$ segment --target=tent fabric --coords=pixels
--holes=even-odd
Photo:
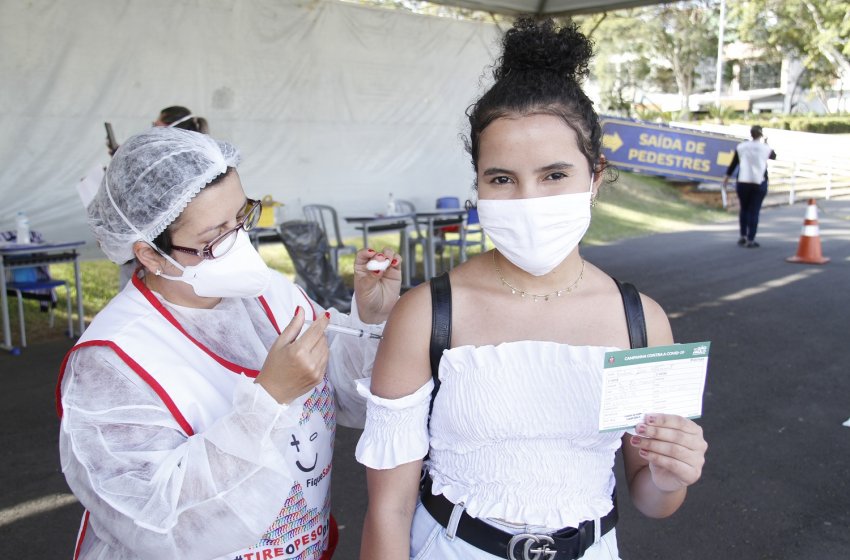
[[[212,136],[234,143],[244,156],[239,171],[247,195],[259,198],[267,194],[284,203],[283,220],[300,219],[302,204],[323,203],[334,205],[342,216],[382,212],[389,194],[413,201],[419,209],[432,207],[439,196],[471,197],[474,176],[460,136],[466,129],[465,111],[487,84],[485,72],[498,52],[499,31],[495,24],[443,19],[334,1],[242,0],[33,0],[0,3],[0,74],[0,201],[0,229],[12,227],[17,210],[26,211],[33,228],[42,232],[47,240],[89,240],[89,256],[101,256],[94,246],[75,185],[95,166],[108,164],[103,122],[111,121],[119,142],[151,125],[161,108],[182,104],[209,121]]]
[[[508,15],[531,14],[542,16],[567,16],[617,10],[662,3],[658,0],[429,0],[435,3],[448,5],[498,14]]]

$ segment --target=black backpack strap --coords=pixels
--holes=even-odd
[[[433,278],[430,282],[432,307],[432,326],[429,351],[432,376],[434,383],[429,410],[429,418],[435,397],[440,387],[440,381],[438,376],[439,366],[443,351],[450,348],[452,319],[451,289],[448,272]]]
[[[639,293],[635,287],[629,283],[621,283],[615,279],[614,280],[622,296],[631,348],[640,348],[648,346],[645,317]]]

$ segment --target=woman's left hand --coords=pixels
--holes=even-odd
[[[693,484],[700,478],[705,459],[707,444],[703,437],[702,428],[691,420],[678,415],[662,414],[648,414],[644,422],[636,426],[637,435],[630,438],[631,445],[639,449],[640,456],[648,462],[653,483],[662,491],[672,492]]]
[[[401,257],[391,249],[386,248],[379,253],[371,249],[363,249],[357,252],[354,267],[354,287],[356,296],[358,313],[362,321],[371,324],[379,324],[386,320],[399,297],[401,284]],[[389,267],[384,270],[368,270],[367,263],[373,259],[378,262],[390,261]]]

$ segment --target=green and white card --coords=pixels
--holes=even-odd
[[[701,416],[710,341],[607,352],[605,356],[599,422],[599,432],[628,429],[635,426],[648,413],[663,413],[674,414],[689,418],[697,418]]]

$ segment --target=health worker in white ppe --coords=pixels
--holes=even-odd
[[[599,119],[581,86],[593,48],[573,23],[557,29],[553,22],[521,17],[503,37],[503,54],[494,68],[494,84],[469,110],[469,148],[476,177],[477,205],[481,226],[496,247],[403,295],[388,321],[370,384],[357,382],[368,402],[366,426],[357,447],[357,459],[367,466],[369,501],[361,549],[361,560],[494,560],[609,560],[618,558],[614,464],[616,450],[622,449],[629,494],[636,508],[652,518],[670,516],[684,501],[688,486],[700,479],[706,446],[700,427],[688,418],[649,411],[631,435],[623,431],[601,432],[598,426],[605,352],[637,346],[672,344],[669,322],[660,306],[583,259],[578,245],[590,225],[592,204],[604,176]]]
[[[117,264],[135,257],[141,265],[131,281],[97,316],[62,364],[58,395],[61,466],[69,486],[86,509],[79,534],[75,559],[324,559],[332,556],[337,536],[330,505],[331,456],[336,422],[355,427],[363,423],[366,405],[355,391],[354,380],[370,374],[377,341],[326,331],[329,322],[376,333],[398,298],[400,285],[399,258],[390,251],[360,250],[355,261],[355,293],[350,316],[321,308],[289,280],[265,265],[245,233],[258,222],[259,204],[246,198],[236,170],[240,155],[233,146],[204,135],[174,128],[154,128],[128,139],[116,153],[87,215],[100,248]],[[369,260],[392,261],[384,271],[367,271]]]

